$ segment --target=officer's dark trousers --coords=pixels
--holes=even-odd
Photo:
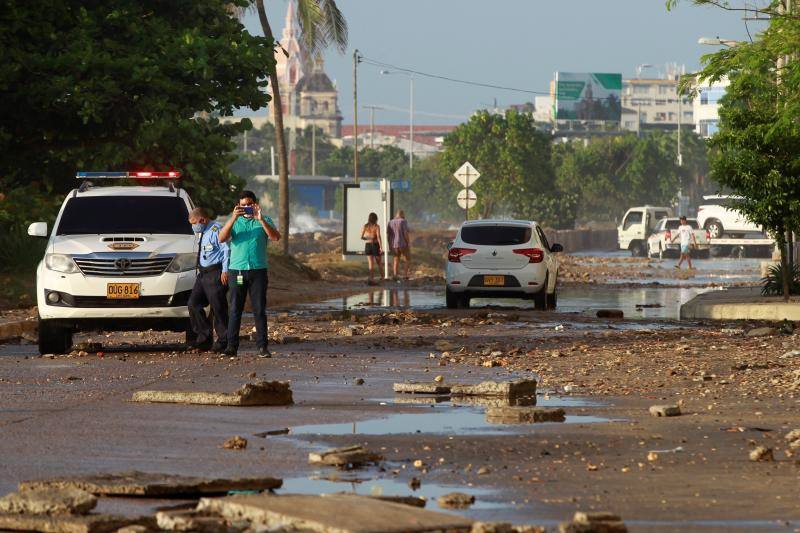
[[[228,325],[228,349],[237,350],[239,345],[239,333],[241,322],[241,318],[247,295],[249,294],[256,327],[256,343],[258,348],[267,348],[267,323],[266,316],[268,277],[268,269],[242,270],[231,270],[229,272],[229,285],[231,293],[230,310]],[[243,282],[240,286],[236,280],[240,274],[243,278]]]
[[[205,311],[205,307],[210,304],[213,314],[218,346],[225,347],[227,339],[228,306],[227,297],[227,287],[220,281],[221,265],[213,266],[199,269],[197,278],[188,302],[188,306],[192,328],[196,335],[196,345],[209,345],[213,340],[211,325]]]

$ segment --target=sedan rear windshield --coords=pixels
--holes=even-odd
[[[670,230],[676,229],[680,227],[680,221],[676,219],[672,220],[667,220],[665,225],[665,229]],[[687,224],[693,229],[698,229],[698,225],[696,219],[687,220]]]
[[[466,244],[498,246],[527,244],[531,239],[532,231],[530,227],[506,225],[477,225],[463,227],[461,231],[461,238]]]
[[[188,212],[184,199],[177,197],[138,196],[117,196],[111,197],[90,196],[70,198],[65,206],[56,235],[137,233],[156,234],[192,234],[191,226],[188,221]]]

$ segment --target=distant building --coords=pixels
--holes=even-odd
[[[331,138],[340,138],[342,117],[338,104],[338,92],[334,84],[324,71],[324,64],[321,56],[311,57],[305,47],[300,36],[300,30],[296,15],[295,0],[290,0],[288,7],[283,32],[280,41],[282,49],[277,49],[275,55],[277,63],[276,68],[282,102],[283,119],[285,128],[303,128],[312,125],[319,127]],[[273,111],[267,112],[266,121],[273,123]]]
[[[695,131],[698,135],[704,138],[710,137],[718,131],[719,125],[719,101],[721,97],[725,95],[729,81],[726,79],[711,84],[706,81],[697,86],[698,94],[693,103]]]
[[[411,147],[409,125],[395,125],[377,124],[373,126],[368,125],[364,126],[359,125],[358,131],[359,137],[358,142],[360,148],[369,147],[394,146],[409,154]],[[444,137],[455,129],[456,125],[418,125],[414,124],[414,133],[413,152],[416,157],[423,158],[441,151]],[[342,145],[347,146],[354,146],[354,125],[343,125],[342,130]]]
[[[678,96],[678,81],[676,76],[669,78],[648,79],[640,78],[623,80],[621,129],[637,132],[644,130],[676,130],[679,124],[685,127],[694,124],[692,102],[687,96]]]

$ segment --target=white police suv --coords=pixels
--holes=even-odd
[[[109,330],[166,330],[190,332],[187,303],[196,276],[197,244],[187,217],[193,205],[188,193],[173,184],[181,173],[172,172],[79,172],[77,177],[83,181],[80,187],[70,192],[63,203],[49,237],[45,255],[37,270],[37,299],[39,319],[38,345],[40,353],[65,353],[71,349],[73,333],[80,331]],[[126,178],[156,185],[95,187],[89,180],[101,180]],[[47,223],[35,222],[28,229],[29,236],[48,237]],[[161,180],[170,180],[163,186],[159,185]]]

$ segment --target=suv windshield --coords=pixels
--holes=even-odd
[[[188,211],[184,200],[179,197],[137,196],[91,196],[70,198],[65,206],[56,235],[141,233],[154,234],[192,234],[191,226],[188,221]]]
[[[461,238],[466,244],[499,246],[506,245],[518,245],[527,243],[531,240],[532,231],[530,227],[505,225],[477,225],[463,227],[461,231]]]

